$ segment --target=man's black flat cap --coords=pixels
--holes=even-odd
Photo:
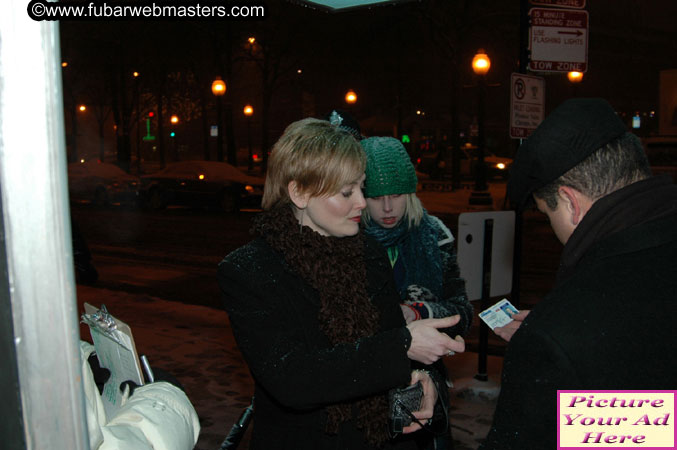
[[[627,128],[607,101],[597,98],[577,98],[568,100],[561,104],[541,123],[530,137],[520,146],[510,172],[510,176],[507,188],[510,199],[522,208],[531,201],[533,192],[557,179],[603,146],[627,132]]]

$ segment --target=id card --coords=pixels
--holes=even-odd
[[[479,316],[493,331],[497,327],[502,327],[514,320],[511,317],[519,311],[505,298],[494,305],[480,313]]]

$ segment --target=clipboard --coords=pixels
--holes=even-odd
[[[112,373],[104,386],[102,396],[104,407],[107,417],[112,417],[122,403],[122,393],[119,387],[122,382],[130,380],[141,386],[144,382],[140,361],[129,325],[110,315],[103,304],[100,309],[84,302],[85,313],[81,316],[82,322],[88,325],[101,367],[107,368]]]

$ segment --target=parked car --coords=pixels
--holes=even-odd
[[[447,178],[451,176],[453,160],[451,147],[447,149],[446,158],[438,161],[438,152],[433,145],[430,150],[421,152],[416,161],[416,168],[420,172],[439,177],[442,176]],[[485,150],[484,157],[485,164],[487,168],[487,176],[489,179],[496,178],[508,179],[509,169],[513,163],[513,159],[499,156]],[[477,147],[473,145],[467,144],[461,147],[459,155],[459,173],[462,178],[474,178],[475,170],[475,164],[478,158],[477,151]]]
[[[489,179],[494,178],[498,178],[507,179],[509,175],[509,169],[513,163],[513,159],[496,155],[491,152],[485,150],[484,155],[484,161],[487,168],[487,176]],[[474,176],[474,165],[477,161],[478,157],[477,151],[477,147],[467,145],[462,147],[462,151],[460,160],[461,174],[466,175]]]
[[[79,201],[90,202],[101,207],[113,203],[136,203],[138,192],[139,178],[124,171],[116,165],[93,160],[84,162],[70,163],[68,167],[68,176],[69,194],[72,201]]]
[[[199,206],[217,207],[227,212],[232,212],[247,207],[260,207],[260,203],[263,192],[264,178],[248,175],[228,163],[212,161],[182,161],[168,164],[165,168],[155,173],[142,176],[139,193],[142,205],[151,209],[162,209],[170,205]]]
[[[677,183],[677,136],[656,136],[654,137],[648,137],[643,139],[644,148],[651,167],[653,175],[664,174],[672,175],[673,181]]]

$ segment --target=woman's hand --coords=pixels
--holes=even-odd
[[[411,345],[406,355],[411,359],[415,360],[427,365],[432,364],[440,358],[444,356],[448,356],[465,350],[465,344],[463,338],[457,335],[453,340],[447,335],[437,330],[440,328],[449,328],[460,322],[460,315],[450,316],[450,317],[434,319],[423,319],[412,322],[407,325],[412,337]]]
[[[410,384],[414,384],[420,380],[423,387],[423,397],[420,411],[412,411],[413,415],[422,423],[424,424],[433,417],[435,403],[436,403],[438,395],[434,382],[428,372],[420,370],[414,370],[411,375],[411,380]],[[405,434],[412,433],[421,429],[423,427],[414,421],[410,425],[403,428],[402,433]]]

